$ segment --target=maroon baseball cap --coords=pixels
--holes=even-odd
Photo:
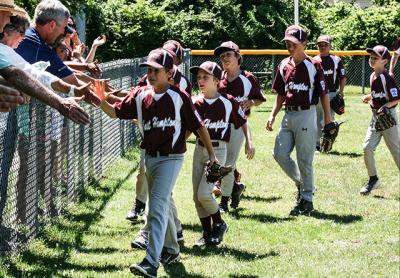
[[[173,55],[174,55],[182,61],[184,52],[182,47],[180,43],[174,40],[169,40],[164,43],[163,48],[164,49],[168,51]]]
[[[231,41],[226,41],[228,42],[223,42],[220,46],[214,49],[214,54],[215,56],[219,56],[223,53],[229,51],[233,51],[239,54],[240,54],[240,50],[238,45],[235,43]]]
[[[203,70],[209,74],[214,76],[220,80],[222,79],[222,70],[218,64],[214,62],[208,61],[207,61],[198,66],[194,66],[190,68],[190,72],[195,75],[197,75],[197,74],[200,69]]]
[[[317,42],[317,43],[324,42],[330,44],[331,44],[331,37],[328,35],[322,35],[318,37]]]
[[[306,31],[301,27],[297,25],[291,25],[286,29],[285,34],[283,41],[290,41],[296,44],[301,43],[306,41],[307,37]]]
[[[155,68],[162,69],[160,68],[172,69],[173,67],[173,58],[171,54],[166,50],[161,48],[157,48],[159,49],[152,50],[149,54],[146,62],[139,64],[140,67],[150,66]]]
[[[382,45],[378,45],[373,48],[367,48],[366,51],[371,54],[372,53],[373,53],[379,57],[381,57],[383,59],[387,59],[388,61],[391,57],[390,53],[387,47],[386,47]]]

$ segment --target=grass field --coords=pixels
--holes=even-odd
[[[264,126],[274,99],[270,94],[266,104],[255,109],[250,121],[256,149],[256,158],[251,161],[244,160],[244,150],[238,166],[242,174],[242,180],[248,187],[240,208],[223,217],[231,227],[221,247],[202,250],[193,249],[192,245],[200,236],[201,229],[192,200],[191,162],[194,144],[189,142],[184,165],[173,193],[184,228],[185,244],[182,250],[182,262],[167,268],[159,267],[159,277],[373,277],[399,277],[400,257],[399,231],[400,227],[399,208],[400,194],[399,173],[383,140],[376,152],[376,157],[381,187],[369,196],[360,196],[358,192],[368,178],[362,157],[362,144],[371,113],[369,107],[361,103],[358,88],[348,90],[346,113],[337,119],[347,121],[341,128],[341,132],[332,152],[328,155],[316,153],[315,158],[316,193],[314,204],[317,211],[313,216],[289,217],[288,214],[294,202],[296,187],[284,174],[271,155],[275,137],[283,112],[280,113],[273,132],[266,133]],[[0,259],[0,276],[13,277],[29,276],[39,277],[131,277],[129,265],[140,261],[146,252],[130,249],[130,242],[142,224],[133,225],[124,219],[131,206],[134,187],[137,152],[132,151],[129,158],[122,159],[105,173],[106,178],[86,188],[80,202],[68,210],[68,214],[53,221],[53,225],[45,226],[39,238],[31,243],[28,249],[12,257],[5,257]]]

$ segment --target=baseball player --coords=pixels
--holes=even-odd
[[[275,102],[271,113],[266,123],[266,129],[271,131],[277,114],[285,104],[285,113],[277,136],[275,142],[273,153],[275,159],[283,170],[295,183],[298,189],[298,194],[296,203],[290,214],[295,216],[301,214],[309,214],[313,209],[313,197],[314,185],[313,162],[317,134],[316,115],[316,106],[320,97],[324,113],[324,120],[326,125],[331,122],[329,99],[325,85],[323,70],[319,62],[307,56],[304,52],[306,45],[307,34],[303,28],[297,25],[293,25],[286,28],[284,40],[290,55],[279,64],[275,78],[272,87],[272,91],[277,94]],[[297,162],[293,160],[290,156],[294,148],[296,148]]]
[[[251,107],[259,105],[266,100],[263,96],[258,82],[254,75],[247,71],[242,70],[240,66],[242,59],[238,45],[231,41],[226,41],[214,50],[214,55],[219,57],[224,70],[223,77],[220,83],[219,92],[232,95],[240,105],[240,107],[247,116],[250,115],[250,111]],[[230,173],[222,180],[221,187],[222,195],[220,205],[220,210],[224,213],[229,211],[228,207],[228,203],[232,195],[231,207],[235,208],[239,205],[240,198],[245,186],[235,182],[234,177],[234,173]],[[231,123],[231,133],[230,140],[227,145],[227,153],[226,164],[231,165],[236,169],[236,163],[245,135],[241,129],[235,129]],[[240,176],[238,172],[237,176]]]
[[[394,49],[394,54],[391,59],[390,64],[389,71],[389,75],[394,78],[394,71],[398,58],[400,55],[400,37],[398,37]]]
[[[179,261],[180,257],[175,225],[169,203],[175,182],[183,162],[183,155],[186,150],[185,137],[187,130],[197,133],[207,149],[211,163],[217,162],[208,132],[193,105],[188,95],[168,83],[169,73],[173,66],[173,58],[166,50],[159,48],[150,52],[146,62],[139,65],[147,68],[147,75],[151,86],[139,87],[120,102],[110,105],[103,96],[101,109],[112,118],[129,119],[137,119],[140,131],[143,138],[141,146],[145,151],[146,176],[148,184],[149,206],[148,220],[149,226],[149,241],[145,257],[141,263],[131,266],[131,271],[136,274],[148,277],[157,277],[157,271],[160,260],[164,265]]]
[[[344,98],[344,90],[347,80],[344,66],[341,58],[335,55],[330,54],[331,46],[331,37],[327,35],[322,35],[318,38],[317,43],[318,49],[320,54],[314,57],[314,59],[320,62],[324,72],[325,83],[329,93],[330,100],[338,95],[339,97]],[[316,106],[317,112],[317,125],[318,135],[316,145],[317,150],[321,149],[320,148],[320,143],[319,139],[322,134],[322,130],[324,123],[323,115],[323,111],[321,103]],[[335,112],[331,108],[330,112],[332,121],[336,120],[335,119]]]
[[[370,103],[372,110],[372,118],[365,137],[363,146],[364,152],[364,159],[369,177],[368,183],[360,190],[360,194],[367,195],[373,190],[379,186],[379,182],[374,156],[374,152],[379,144],[382,137],[383,137],[387,146],[390,151],[397,166],[400,170],[400,146],[398,125],[397,124],[383,131],[376,131],[375,124],[379,115],[385,107],[389,109],[390,113],[398,124],[396,107],[400,99],[400,91],[394,80],[384,68],[390,59],[390,55],[389,50],[384,46],[378,45],[373,48],[368,48],[366,52],[370,53],[369,64],[374,71],[371,75],[370,80],[371,93],[362,97],[362,101],[367,104]]]
[[[231,128],[231,124],[237,129],[241,127],[246,137],[246,152],[248,160],[253,158],[255,152],[249,130],[246,123],[246,117],[241,109],[239,111],[239,103],[230,95],[222,94],[218,92],[218,87],[222,74],[222,70],[215,62],[207,61],[198,66],[190,67],[191,74],[196,75],[201,94],[193,98],[194,106],[201,116],[210,135],[216,156],[220,163],[224,166],[226,158],[226,145],[230,138]],[[193,184],[193,197],[195,205],[203,230],[203,234],[200,240],[196,242],[195,246],[202,246],[206,244],[212,244],[217,245],[222,242],[224,235],[229,226],[222,219],[218,204],[212,195],[213,183],[207,183],[204,172],[204,166],[208,159],[208,155],[204,143],[197,137],[193,160],[192,182]]]

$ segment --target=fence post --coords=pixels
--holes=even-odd
[[[362,65],[362,93],[364,96],[365,92],[365,57],[367,56],[363,56]]]
[[[272,80],[273,80],[275,76],[275,67],[276,69],[275,64],[275,54],[273,54],[272,57],[272,78],[271,76]]]

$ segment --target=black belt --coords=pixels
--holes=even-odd
[[[152,157],[156,157],[163,156],[168,157],[170,154],[157,151],[151,151],[153,152],[147,151],[146,150],[146,155],[148,155]]]
[[[288,111],[297,111],[308,110],[310,109],[310,105],[304,105],[300,106],[285,106],[285,110]]]
[[[212,146],[215,147],[219,147],[219,142],[217,141],[211,141]],[[198,140],[198,143],[199,145],[204,147],[205,146],[201,140]]]

